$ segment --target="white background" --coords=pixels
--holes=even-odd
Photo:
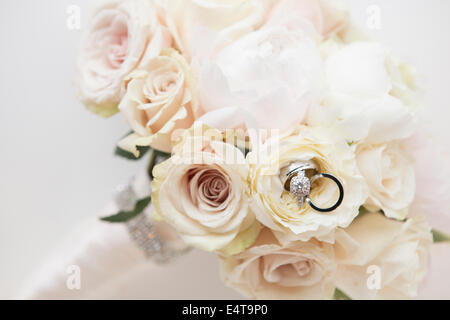
[[[66,28],[67,7],[72,4],[80,5],[84,28],[93,0],[2,0],[0,4],[1,69],[0,74],[0,299],[13,297],[24,277],[35,269],[54,245],[81,219],[95,215],[110,199],[114,186],[127,181],[141,166],[111,156],[116,140],[129,130],[120,115],[106,121],[87,112],[74,96],[72,81],[74,77],[74,60],[81,31]],[[381,8],[381,29],[368,31],[374,38],[388,44],[400,56],[415,65],[423,75],[429,126],[439,141],[449,147],[450,131],[449,127],[450,113],[449,99],[450,85],[450,0],[351,0],[352,16],[361,26],[366,24],[368,6],[375,4]],[[161,298],[229,298],[238,297],[233,291],[221,286],[214,256],[195,251],[164,271],[161,267],[156,273]],[[138,297],[138,292],[145,292],[146,288],[143,283],[135,292],[130,288],[124,290],[122,297]],[[164,277],[171,280],[172,286],[164,290]],[[146,285],[155,285],[149,278]]]

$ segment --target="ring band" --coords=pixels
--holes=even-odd
[[[287,190],[289,187],[289,180],[297,174],[302,171],[304,172],[307,170],[313,170],[318,173],[318,168],[316,164],[314,162],[310,161],[295,161],[280,170],[280,177],[283,185]]]
[[[321,173],[316,175],[311,178],[311,183],[312,183],[318,179],[322,178],[326,178],[331,180],[336,183],[339,189],[339,198],[336,203],[332,206],[328,208],[320,208],[313,204],[312,200],[309,198],[309,194],[306,198],[307,203],[315,210],[321,212],[329,212],[333,211],[338,208],[341,204],[343,200],[344,196],[344,190],[342,185],[338,179],[332,175],[325,173]]]

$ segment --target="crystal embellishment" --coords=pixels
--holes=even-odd
[[[166,263],[170,261],[174,258],[190,250],[190,248],[183,243],[179,244],[174,236],[169,236],[169,231],[160,232],[161,229],[159,223],[151,219],[145,211],[125,223],[128,232],[131,240],[143,253],[147,258],[159,263]],[[117,186],[114,199],[117,207],[121,210],[126,211],[132,210],[135,206],[138,198],[131,184]]]
[[[163,243],[155,227],[150,220],[145,214],[140,214],[135,218],[131,220],[127,223],[128,230],[131,238],[142,251],[143,251],[147,258],[151,258],[159,262],[164,262],[169,258],[164,250]]]

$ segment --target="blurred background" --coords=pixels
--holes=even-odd
[[[95,0],[2,0],[0,4],[0,37],[2,41],[0,85],[0,298],[14,298],[25,278],[36,269],[60,240],[81,220],[95,215],[110,201],[115,185],[128,181],[145,163],[128,162],[112,156],[116,141],[129,130],[122,117],[116,116],[106,121],[86,111],[74,96],[73,81],[75,74],[75,58],[81,33]],[[450,0],[349,0],[352,16],[373,38],[390,46],[397,55],[416,66],[423,78],[427,125],[440,143],[450,150],[449,106],[450,60],[450,39],[447,34],[450,29]],[[231,299],[241,297],[220,282],[215,255],[194,251],[165,267],[154,267],[151,277],[131,279],[122,285],[120,292],[110,294],[112,298],[176,298]],[[74,4],[81,9],[81,29],[71,29],[67,27],[68,10]],[[427,297],[446,298],[439,290],[434,290]],[[448,247],[436,249],[448,253]],[[445,276],[444,282],[448,284],[450,279]],[[442,266],[442,272],[449,266]]]

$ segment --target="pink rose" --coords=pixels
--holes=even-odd
[[[450,175],[450,154],[428,135],[423,131],[417,133],[406,141],[415,158],[416,190],[416,195],[410,209],[411,215],[425,215],[433,228],[448,234],[450,234],[450,212],[448,209],[450,201],[450,183],[448,179]]]
[[[187,129],[193,124],[197,110],[196,86],[194,77],[184,57],[173,49],[166,49],[157,57],[151,60],[146,69],[135,70],[125,78],[124,85],[126,92],[120,103],[119,108],[134,132],[119,143],[120,148],[138,155],[137,146],[150,146],[155,149],[167,152],[171,151],[174,140],[172,135],[179,129]]]
[[[332,245],[314,240],[306,242],[300,241],[281,246],[268,228],[262,230],[257,240],[250,248],[240,254],[228,257],[221,257],[221,275],[225,284],[239,291],[250,298],[259,299],[279,299],[283,300],[304,299],[331,299],[335,290],[334,277],[336,267]]]
[[[152,201],[155,207],[153,215],[156,219],[165,221],[178,231],[181,238],[188,244],[207,251],[219,251],[225,254],[232,254],[239,253],[254,242],[260,230],[259,225],[249,207],[248,186],[246,182],[248,175],[248,168],[243,153],[233,145],[222,141],[222,134],[217,130],[197,125],[190,129],[185,131],[179,144],[174,147],[172,157],[154,167],[153,171],[152,192]]]
[[[117,107],[123,94],[122,85],[123,78],[136,68],[145,65],[151,59],[158,55],[161,50],[171,45],[171,37],[165,27],[160,24],[156,8],[151,1],[143,0],[115,1],[108,2],[97,8],[90,25],[83,39],[78,60],[78,70],[77,89],[79,97],[88,109],[102,116],[110,116],[118,111]]]

